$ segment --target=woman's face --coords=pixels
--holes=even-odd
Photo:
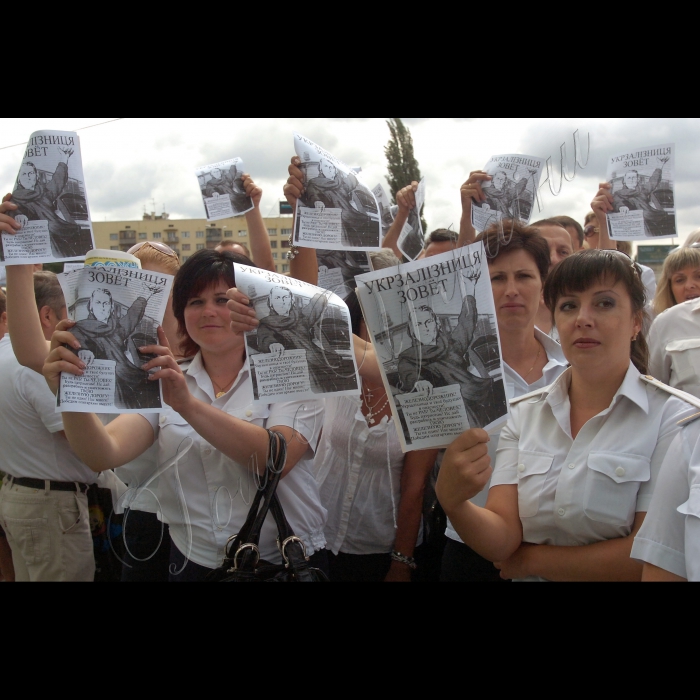
[[[540,304],[543,285],[537,265],[531,255],[524,250],[515,250],[500,255],[488,264],[499,327],[503,332],[531,328],[534,334],[535,320]]]
[[[184,311],[185,325],[190,338],[204,351],[219,352],[226,352],[242,346],[244,342],[242,338],[234,334],[230,326],[230,317],[226,305],[228,300],[226,295],[229,288],[227,282],[222,280],[215,285],[208,287],[197,296],[189,299]]]
[[[672,275],[670,281],[672,293],[676,303],[679,304],[692,299],[696,299],[700,297],[700,268],[696,268],[691,266],[683,269],[677,272]]]
[[[574,368],[581,369],[618,371],[629,365],[631,340],[641,331],[641,316],[633,311],[631,299],[624,284],[607,279],[602,281],[597,281],[586,291],[560,297],[557,302],[554,316],[564,354]]]

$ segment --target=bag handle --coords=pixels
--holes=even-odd
[[[226,557],[233,565],[233,569],[253,572],[260,558],[259,545],[260,534],[281,477],[286,462],[287,450],[286,440],[282,434],[268,430],[269,444],[265,475],[266,483],[264,487],[257,492],[246,521],[238,535],[231,539],[227,546]]]

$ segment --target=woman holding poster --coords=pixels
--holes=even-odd
[[[136,458],[156,442],[161,470],[157,491],[163,517],[169,525],[171,538],[170,581],[202,581],[221,564],[228,539],[240,531],[266,463],[269,441],[267,427],[283,434],[288,444],[287,463],[277,492],[290,524],[317,568],[326,569],[324,528],[326,516],[311,469],[321,424],[322,403],[313,400],[266,405],[252,402],[252,381],[246,368],[244,341],[230,330],[226,291],[235,285],[233,262],[249,266],[251,261],[231,253],[202,250],[191,257],[182,267],[173,286],[173,309],[183,336],[183,352],[194,360],[182,366],[175,361],[161,328],[159,335],[162,345],[141,348],[144,353],[158,355],[142,368],[156,371],[151,380],[162,380],[164,397],[171,410],[153,418],[151,414],[122,415],[105,427],[94,414],[65,414],[64,427],[71,445],[89,467],[98,472],[117,467]],[[80,359],[63,345],[75,346],[76,340],[68,330],[72,322],[65,322],[55,336],[44,370],[49,385],[55,393],[61,370],[79,375],[84,370]],[[263,527],[259,550],[262,559],[278,564],[283,562],[276,543],[277,529],[270,516]]]
[[[678,423],[697,412],[697,408],[671,395],[668,387],[646,376],[648,351],[642,330],[646,297],[638,268],[628,257],[617,251],[588,251],[569,257],[551,272],[543,293],[560,333],[562,348],[571,366],[553,385],[511,401],[511,416],[501,435],[494,472],[488,453],[489,436],[484,431],[466,431],[447,451],[437,485],[438,498],[464,542],[499,568],[503,579],[569,581],[640,580],[643,567],[629,557],[633,541],[645,518],[667,449],[680,429]],[[491,487],[485,508],[470,502],[484,487],[493,473]]]

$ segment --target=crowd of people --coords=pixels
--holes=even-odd
[[[252,251],[233,243],[198,252],[181,265],[175,252],[161,243],[143,242],[130,251],[146,270],[175,276],[173,290],[156,345],[138,349],[150,359],[140,368],[161,385],[167,410],[159,414],[55,413],[60,373],[84,374],[86,366],[56,275],[27,266],[7,266],[7,292],[0,294],[0,470],[4,475],[0,499],[0,575],[4,581],[205,582],[223,565],[229,543],[240,531],[267,473],[270,430],[288,445],[277,496],[310,564],[334,582],[440,582],[700,580],[700,398],[700,249],[694,237],[668,256],[657,288],[654,272],[632,261],[630,245],[610,240],[606,215],[614,207],[609,185],[602,184],[583,223],[564,215],[532,223],[506,219],[477,234],[472,225],[471,208],[485,201],[489,174],[476,170],[461,187],[462,216],[459,233],[441,227],[427,236],[421,257],[431,257],[481,240],[487,253],[510,415],[499,436],[470,428],[445,449],[402,452],[378,363],[356,295],[347,297],[362,394],[266,404],[254,402],[243,334],[260,326],[245,290],[237,288],[233,262],[275,271],[259,207],[263,190],[246,174],[241,183],[255,208],[247,213]],[[399,236],[415,205],[416,182],[396,193],[397,211],[381,252],[370,254],[375,271],[400,264]],[[263,525],[257,549],[260,560],[278,565],[288,561],[271,514]],[[290,276],[317,285],[319,260],[314,248],[299,248],[290,259]],[[295,157],[283,192],[294,210],[305,194],[303,174]],[[0,231],[13,235],[20,227],[12,215],[17,206],[8,195],[0,206]]]

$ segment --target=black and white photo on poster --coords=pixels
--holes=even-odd
[[[484,231],[490,226],[504,219],[518,219],[528,224],[531,219],[542,173],[547,160],[533,156],[513,154],[492,156],[483,170],[491,176],[492,180],[482,182],[482,189],[486,199],[484,203],[473,201],[472,212],[472,224],[477,231]]]
[[[294,231],[294,242],[296,246],[331,250],[349,249],[362,250],[377,250],[381,249],[382,228],[378,203],[373,193],[360,179],[360,174],[313,142],[294,132],[295,151],[301,162],[299,166],[303,174],[304,190],[297,207]]]
[[[10,200],[19,208],[7,213],[23,226],[15,235],[3,234],[0,249],[0,263],[9,265],[46,263],[83,259],[88,251],[95,248],[84,179],[79,137],[75,132],[51,131],[39,131],[32,134],[27,144]]]
[[[401,232],[398,239],[398,247],[402,254],[410,261],[416,260],[423,251],[425,246],[425,242],[424,233],[421,220],[421,214],[425,200],[426,190],[425,177],[420,182],[415,193],[416,206],[409,211],[408,219]]]
[[[466,429],[478,427],[494,433],[504,424],[508,414],[499,337],[487,263],[482,242],[468,247],[359,277],[357,291],[379,363],[403,451],[446,447]]]
[[[372,191],[378,204],[382,229],[382,237],[386,236],[394,221],[395,217],[395,212],[392,207],[391,202],[384,188],[380,183]]]
[[[247,196],[243,184],[244,165],[240,157],[201,167],[196,172],[208,220],[215,221],[241,215],[252,210],[254,206],[251,198]]]
[[[370,272],[371,268],[368,253],[364,251],[342,250],[317,250],[318,272],[318,287],[330,291],[346,301],[356,288],[357,284],[355,280],[356,276]]]
[[[607,214],[610,235],[613,239],[627,240],[677,237],[677,229],[674,187],[675,177],[675,144],[667,144],[631,151],[611,157],[608,161],[607,180],[612,187],[614,212]]]
[[[259,323],[258,329],[245,335],[247,356],[253,384],[254,401],[266,403],[316,398],[322,395],[359,395],[360,388],[353,348],[351,318],[346,304],[336,294],[292,278],[260,269],[234,264],[237,287],[249,297]]]
[[[77,322],[71,331],[82,347],[76,353],[88,367],[82,377],[62,373],[57,403],[58,412],[140,413],[158,412],[164,409],[159,381],[148,381],[149,374],[140,368],[153,357],[142,354],[140,348],[159,344],[157,330],[163,320],[174,278],[168,275],[130,268],[112,267],[86,267],[82,269],[58,275],[65,296],[69,318]]]

